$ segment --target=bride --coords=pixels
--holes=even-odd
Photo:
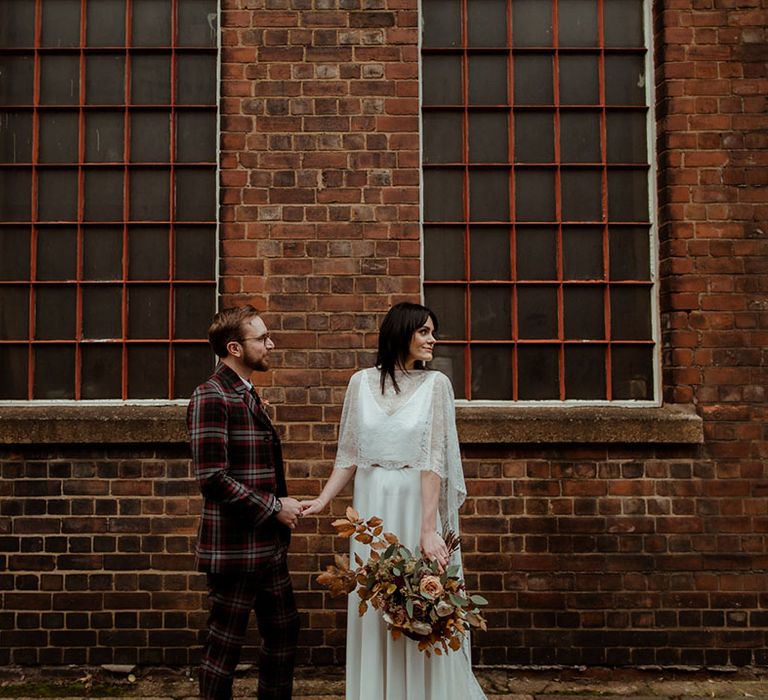
[[[433,312],[424,306],[405,302],[393,306],[381,322],[376,366],[353,374],[348,386],[342,413],[337,457],[331,476],[317,499],[303,502],[303,516],[320,513],[354,476],[353,506],[363,518],[376,516],[413,552],[418,546],[424,555],[437,561],[441,569],[449,564],[461,565],[460,552],[455,552],[449,563],[448,550],[440,534],[446,528],[458,533],[458,510],[466,495],[455,422],[454,398],[451,383],[442,373],[425,369],[425,363],[432,360],[438,322]],[[480,700],[486,698],[472,673],[468,636],[459,651],[428,657],[418,650],[417,642],[404,637],[393,641],[379,612],[370,608],[361,618],[358,613],[358,601],[353,593],[348,602],[346,653],[346,700]],[[368,547],[351,539],[351,553],[368,559]]]

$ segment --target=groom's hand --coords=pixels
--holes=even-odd
[[[325,508],[325,503],[319,499],[301,501],[300,505],[302,508],[302,516],[314,515],[322,512]]]
[[[296,499],[288,497],[283,497],[279,499],[282,505],[281,509],[275,516],[277,520],[291,529],[295,529],[298,519],[302,514],[302,509],[300,504]]]

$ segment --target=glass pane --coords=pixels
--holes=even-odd
[[[610,277],[615,280],[650,280],[650,247],[649,230],[645,227],[626,226],[628,227],[609,227]]]
[[[122,245],[123,233],[122,228],[112,227],[84,227],[83,232],[83,278],[87,280],[113,280],[122,278]]]
[[[2,226],[0,230],[0,280],[28,280],[30,276],[30,229],[26,227],[11,227]]]
[[[553,105],[553,66],[552,57],[548,55],[516,55],[514,61],[514,94],[515,104]]]
[[[135,280],[151,280],[156,279],[167,280],[169,276],[169,267],[168,262],[169,252],[168,229],[164,227],[148,226],[150,227],[130,227],[128,234],[129,270],[128,278]]]
[[[53,285],[37,286],[35,304],[35,338],[41,340],[67,340],[75,338],[76,328],[75,324],[77,300],[76,290],[73,286]]]
[[[193,111],[191,112],[178,112],[176,116],[177,121],[176,138],[176,159],[181,162],[217,162],[217,134],[216,113],[211,111]]]
[[[65,55],[53,54],[40,56],[41,75],[40,80],[40,103],[45,105],[52,104],[71,105],[78,104],[80,100],[79,95],[80,86],[79,79],[79,57],[75,55]]]
[[[517,288],[518,316],[518,334],[520,338],[531,339],[558,338],[557,299],[557,287],[536,285],[532,286],[524,285]]]
[[[423,163],[459,163],[463,161],[462,114],[458,112],[424,112],[423,117]]]
[[[131,102],[136,105],[151,104],[170,104],[170,85],[171,72],[170,67],[170,56],[163,54],[142,54],[133,56],[132,61],[131,96]]]
[[[50,111],[39,111],[39,162],[48,163],[57,162],[78,163],[78,114],[75,110],[70,112]]]
[[[465,287],[457,285],[425,285],[425,292],[426,306],[433,310],[439,321],[439,335],[441,339],[450,340],[465,339]]]
[[[75,371],[75,345],[37,345],[34,351],[35,367],[34,374],[33,397],[37,399],[73,399],[75,395],[74,389]]]
[[[524,227],[518,227],[516,233],[516,252],[517,277],[521,280],[552,280],[557,278],[556,229],[545,227],[528,228]]]
[[[2,111],[0,115],[0,162],[7,163],[27,163],[32,161],[32,112],[14,112]]]
[[[473,47],[503,47],[507,45],[506,0],[473,0],[467,4],[468,18],[468,46]]]
[[[606,398],[606,383],[605,348],[600,345],[566,345],[565,350],[565,379],[566,399],[589,399],[598,400]]]
[[[216,173],[214,169],[176,169],[175,174],[175,214],[177,219],[183,221],[212,221],[216,219]]]
[[[124,157],[124,114],[117,112],[105,112],[88,110],[85,116],[86,161],[93,162],[122,162]]]
[[[203,54],[177,54],[177,103],[182,104],[199,104],[212,105],[216,104],[217,90],[217,79],[216,56]]]
[[[118,339],[122,337],[122,310],[122,290],[120,286],[95,285],[87,285],[82,288],[83,337],[90,339]]]
[[[464,346],[447,345],[438,343],[435,347],[435,351],[433,361],[429,364],[433,369],[441,371],[448,376],[453,385],[455,398],[459,399],[466,398],[464,377],[465,367]]]
[[[645,57],[641,56],[630,55],[626,56],[618,55],[607,55],[605,58],[606,104],[631,105],[646,105]]]
[[[174,322],[173,337],[191,339],[205,337],[215,311],[216,299],[216,288],[212,285],[180,285],[174,287]]]
[[[149,111],[147,112],[133,112],[131,116],[131,131],[130,158],[131,162],[170,162],[170,113],[163,111]]]
[[[212,227],[192,227],[176,226],[174,233],[174,262],[175,268],[174,275],[175,279],[204,279],[213,280],[215,276],[216,254],[216,229]]]
[[[204,46],[215,47],[217,43],[217,0],[180,0],[178,8],[178,44],[184,46]]]
[[[452,47],[461,45],[461,7],[460,0],[423,0],[422,5],[423,29],[422,39],[424,47]]]
[[[598,42],[597,6],[597,0],[558,0],[558,42],[560,47],[574,47],[597,46]]]
[[[0,172],[0,221],[31,221],[31,170],[18,168],[14,169],[2,168]]]
[[[494,340],[512,339],[512,321],[511,302],[512,290],[511,286],[472,286],[470,295],[471,303],[471,339]]]
[[[613,399],[649,400],[653,398],[653,352],[651,346],[612,346],[611,367]]]
[[[161,344],[153,345],[128,345],[128,397],[137,399],[144,398],[167,398],[168,390],[168,346]]]
[[[69,47],[80,46],[80,0],[42,0],[42,23],[41,45],[47,47]]]
[[[31,105],[33,101],[34,73],[34,62],[31,55],[0,55],[0,104],[9,105]]]
[[[427,169],[424,172],[424,215],[426,221],[460,221],[464,218],[463,209],[463,170],[449,170]]]
[[[136,46],[171,46],[171,4],[166,0],[132,0],[132,43]]]
[[[125,59],[123,55],[101,54],[93,54],[86,57],[86,104],[125,104],[125,89],[124,85],[125,73]]]
[[[486,170],[472,169],[469,174],[470,196],[470,220],[475,221],[510,221],[509,196],[509,169],[492,169]]]
[[[135,169],[130,172],[130,219],[135,221],[156,220],[168,220],[170,215],[169,204],[169,172],[164,169]]]
[[[0,4],[0,47],[30,47],[34,45],[35,19],[35,5],[34,0],[3,0]]]
[[[0,400],[27,400],[28,362],[28,351],[26,346],[7,345],[3,344],[0,348]],[[2,328],[2,311],[0,306],[0,328]]]
[[[0,340],[23,340],[29,338],[29,287],[20,285],[0,285]]]
[[[511,280],[510,241],[510,230],[506,227],[485,227],[471,227],[470,232],[470,246],[471,278],[478,280],[486,279],[501,280]]]
[[[77,200],[78,182],[76,169],[38,170],[38,219],[42,221],[77,221]]]
[[[646,114],[642,112],[621,110],[623,111],[607,111],[607,161],[615,163],[648,163],[647,146]]]
[[[424,227],[424,269],[425,279],[432,280],[458,280],[465,279],[464,239],[464,229],[457,227],[430,227]]]
[[[517,350],[518,356],[518,400],[536,400],[559,399],[559,363],[558,348],[554,346],[538,345],[520,345]]]
[[[633,286],[623,285],[611,287],[610,295],[611,315],[611,334],[613,340],[646,340],[652,338],[650,295],[651,288],[647,286]]]
[[[437,56],[425,55],[422,64],[423,75],[422,86],[423,93],[422,97],[424,105],[454,105],[462,103],[461,71],[461,58],[457,56]]]
[[[518,111],[515,115],[515,162],[550,163],[554,161],[554,117],[552,112]]]
[[[562,236],[563,258],[563,274],[566,279],[603,279],[604,275],[603,266],[603,231],[601,227],[563,227]]]
[[[603,0],[605,44],[609,47],[639,47],[644,46],[644,35],[643,0]]]
[[[507,74],[507,55],[469,55],[469,103],[477,105],[508,105]]]
[[[508,145],[508,114],[504,112],[474,112],[469,114],[469,162],[488,162],[505,163],[509,162]]]
[[[121,46],[125,44],[125,0],[99,0],[88,2],[86,12],[87,19],[86,28],[86,42],[88,46],[96,47],[111,46],[109,47]]]
[[[513,45],[517,47],[544,46],[551,46],[553,33],[552,4],[552,0],[513,0],[512,5],[512,19]]]
[[[185,344],[173,346],[174,378],[174,398],[188,398],[197,386],[204,381],[214,370],[215,357],[208,345],[198,345]]]
[[[593,112],[571,112],[565,111],[560,113],[560,133],[561,161],[567,163],[601,163],[600,146],[600,140],[601,130],[599,113]]]
[[[523,170],[517,169],[516,174],[515,192],[516,210],[516,220],[521,221],[555,221],[555,183],[554,172],[550,170]]]
[[[81,395],[82,399],[121,399],[121,384],[122,349],[120,345],[85,344],[81,346],[82,360]]]
[[[508,400],[513,398],[513,386],[512,382],[513,366],[513,353],[510,347],[495,347],[473,346],[471,350],[472,370],[472,379],[471,384],[473,400]]]
[[[123,217],[124,174],[122,170],[110,168],[85,169],[85,221],[120,221]]]
[[[566,339],[601,339],[605,338],[603,287],[582,285],[570,286],[565,285],[563,291],[564,317],[564,331]]]
[[[561,174],[562,218],[566,221],[602,221],[602,176],[600,170],[562,169]]]
[[[599,78],[598,57],[587,55],[565,55],[560,57],[559,68],[560,103],[564,105],[598,104],[600,100],[599,93]]]
[[[42,227],[38,228],[37,247],[37,280],[75,280],[77,275],[77,230],[73,227],[60,227]]]
[[[168,316],[169,290],[166,286],[150,285],[137,285],[128,287],[128,338],[146,338],[159,339],[168,337]]]
[[[648,221],[649,217],[648,212],[649,207],[648,190],[648,175],[646,170],[608,170],[608,216],[611,221]]]

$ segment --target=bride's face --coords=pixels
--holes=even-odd
[[[431,318],[427,317],[425,323],[415,331],[411,338],[409,349],[408,357],[405,364],[405,369],[412,369],[416,361],[427,362],[432,360],[433,356],[434,346],[436,342],[434,335],[434,325]]]

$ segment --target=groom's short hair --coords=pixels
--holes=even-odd
[[[251,305],[246,305],[222,309],[216,313],[208,330],[209,341],[216,355],[221,358],[225,358],[229,353],[227,346],[231,341],[240,342],[242,338],[242,328],[244,323],[254,317],[260,316],[259,311]]]

